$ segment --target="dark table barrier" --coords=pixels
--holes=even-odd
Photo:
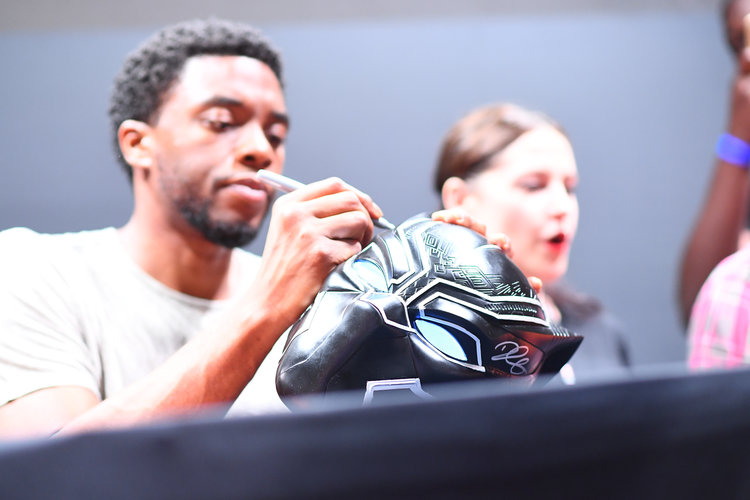
[[[750,370],[692,375],[673,373],[566,388],[525,391],[501,389],[497,384],[468,384],[447,389],[433,401],[349,408],[339,403],[293,415],[182,422],[123,431],[95,433],[66,438],[0,445],[0,499],[82,499],[371,498],[680,498],[750,498]]]

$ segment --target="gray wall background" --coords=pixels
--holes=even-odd
[[[214,2],[209,8],[195,2],[123,3],[28,1],[0,5],[0,166],[0,229],[24,225],[40,231],[55,232],[124,224],[131,208],[130,190],[111,153],[106,111],[110,82],[127,52],[163,23],[212,13],[257,24],[281,48],[285,56],[288,105],[292,116],[286,173],[305,182],[336,174],[371,194],[394,223],[439,204],[429,184],[438,144],[448,127],[469,109],[493,101],[512,101],[547,112],[565,125],[575,147],[582,182],[580,187],[581,221],[567,282],[602,299],[629,331],[635,363],[644,364],[678,363],[684,359],[684,336],[677,317],[675,288],[678,262],[687,233],[702,200],[713,163],[713,143],[724,128],[732,62],[724,46],[715,1],[608,2],[579,0],[538,2],[520,7],[507,2],[371,2],[359,1]],[[259,252],[263,241],[251,245]]]

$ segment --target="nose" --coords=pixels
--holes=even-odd
[[[574,201],[574,197],[563,183],[555,183],[550,190],[550,197],[548,205],[548,210],[551,216],[561,218],[566,216],[571,212]]]
[[[262,127],[256,122],[249,122],[245,127],[239,139],[237,147],[237,163],[255,170],[267,168],[272,164],[274,151]]]

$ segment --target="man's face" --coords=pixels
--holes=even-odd
[[[167,94],[152,127],[156,165],[153,186],[172,227],[184,227],[186,222],[208,240],[227,247],[246,245],[254,236],[268,208],[272,191],[254,176],[259,168],[280,172],[283,166],[288,122],[285,103],[280,83],[271,69],[258,60],[242,56],[211,56],[195,56],[187,61],[178,80]]]

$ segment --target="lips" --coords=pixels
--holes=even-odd
[[[254,203],[267,201],[270,195],[268,188],[263,183],[253,176],[237,176],[223,179],[217,183],[217,190],[227,192],[232,194],[238,196],[246,202]]]
[[[563,233],[558,233],[552,237],[547,240],[549,243],[556,244],[561,244],[565,242],[567,238],[565,234]]]
[[[545,240],[548,249],[552,250],[555,254],[562,253],[567,251],[570,245],[570,237],[564,232],[558,232],[553,235]]]
[[[219,184],[220,188],[236,186],[242,186],[253,189],[253,190],[266,191],[266,188],[264,184],[254,176],[243,176],[241,177],[235,177],[223,179]]]

